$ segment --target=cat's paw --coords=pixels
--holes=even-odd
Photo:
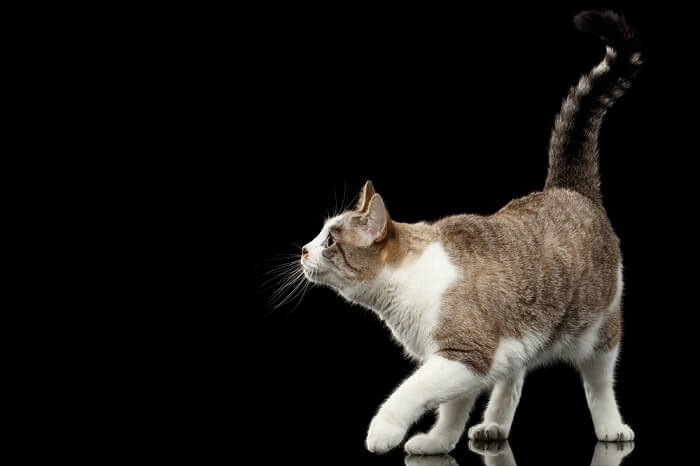
[[[478,424],[470,428],[468,432],[468,438],[472,440],[506,440],[509,435],[509,431],[505,427],[493,422],[483,422],[485,423]]]
[[[502,456],[506,457],[509,455],[513,455],[507,440],[494,440],[490,441],[484,440],[470,440],[468,444],[469,450],[485,457],[495,457]]]
[[[414,455],[439,455],[451,452],[455,447],[458,439],[455,439],[450,437],[431,434],[420,433],[414,436],[406,442],[404,449],[406,453]]]
[[[596,427],[596,435],[599,440],[605,442],[624,442],[633,441],[635,437],[633,430],[627,424],[613,423],[605,424]]]
[[[400,425],[392,423],[378,414],[373,419],[370,424],[366,440],[366,447],[370,452],[378,454],[383,454],[396,447],[403,439],[406,433],[406,428]]]

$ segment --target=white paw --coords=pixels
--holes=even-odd
[[[405,465],[408,466],[460,466],[455,459],[448,455],[430,456],[413,456],[409,455],[405,457]]]
[[[485,423],[478,424],[470,428],[468,432],[468,438],[472,440],[504,440],[508,438],[509,432],[505,427],[493,422],[483,422]]]
[[[454,449],[458,439],[456,440],[450,437],[421,433],[414,436],[406,442],[404,449],[406,453],[414,455],[438,455],[448,453]]]
[[[397,446],[403,439],[406,433],[406,428],[388,421],[378,414],[373,419],[370,424],[366,440],[366,447],[371,453],[381,454],[385,453]]]
[[[611,423],[596,427],[596,435],[599,440],[605,442],[625,442],[634,440],[635,436],[633,431],[627,424]]]
[[[468,444],[469,450],[487,458],[491,457],[492,458],[499,457],[508,458],[512,457],[512,451],[507,440],[496,440],[492,441],[482,440],[470,440]],[[515,464],[514,460],[510,462],[503,462],[503,464]]]

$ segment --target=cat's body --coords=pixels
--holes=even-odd
[[[409,426],[427,409],[440,406],[438,422],[429,433],[417,435],[406,443],[407,452],[423,454],[450,452],[462,434],[474,399],[482,391],[494,387],[483,423],[470,428],[469,438],[507,438],[527,369],[550,360],[568,360],[581,370],[597,436],[602,440],[633,440],[633,431],[622,422],[613,393],[613,373],[621,336],[622,259],[619,242],[602,205],[598,179],[597,137],[604,114],[636,74],[640,59],[632,29],[614,13],[585,12],[575,18],[579,29],[596,32],[610,43],[605,60],[571,90],[557,119],[550,146],[550,169],[544,190],[511,202],[492,216],[457,215],[431,223],[408,224],[391,221],[382,200],[368,181],[356,210],[328,220],[320,234],[302,252],[303,271],[310,280],[330,286],[347,299],[374,310],[421,367],[392,394],[372,421],[367,439],[369,450],[382,453],[401,442]]]
[[[481,374],[489,374],[500,340],[529,338],[528,349],[522,355],[526,364],[535,362],[535,357],[559,344],[574,356],[576,340],[582,338],[588,341],[586,330],[597,324],[601,334],[599,345],[610,349],[620,338],[619,313],[611,310],[622,287],[619,242],[603,210],[589,199],[577,193],[560,189],[551,189],[513,201],[492,216],[461,215],[449,217],[433,223],[405,224],[392,221],[392,227],[400,232],[390,233],[386,241],[393,241],[394,234],[407,244],[405,250],[395,248],[386,266],[370,285],[340,291],[347,299],[375,310],[412,357],[421,360],[432,354],[443,354],[450,359],[462,360]]]

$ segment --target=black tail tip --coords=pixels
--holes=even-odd
[[[601,37],[605,42],[614,47],[629,46],[636,46],[636,33],[633,27],[627,23],[624,17],[610,10],[601,11],[589,10],[580,12],[574,16],[573,21],[576,28],[580,31],[590,33]]]

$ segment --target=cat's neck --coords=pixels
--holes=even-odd
[[[422,224],[396,224],[395,244],[391,246],[393,255],[388,257],[381,271],[372,281],[356,285],[346,293],[346,297],[352,301],[374,310],[389,326],[397,339],[402,342],[410,353],[420,357],[427,351],[428,335],[439,312],[440,298],[444,292],[454,281],[460,273],[451,262],[440,242],[434,226]]]
[[[385,251],[384,266],[389,268],[398,269],[408,264],[422,253],[429,245],[437,240],[438,232],[436,228],[432,225],[422,222],[410,224],[408,223],[392,222],[391,227],[391,235],[387,240],[389,243]]]
[[[402,287],[401,272],[407,270],[414,262],[418,260],[426,249],[437,240],[437,231],[433,226],[422,222],[413,224],[392,222],[391,233],[387,239],[388,243],[384,250],[383,265],[381,270],[373,280],[358,284],[348,291],[350,299],[382,314],[395,312],[396,297],[402,293]]]

